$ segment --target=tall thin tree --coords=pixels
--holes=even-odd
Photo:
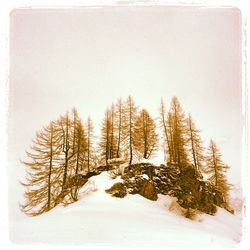
[[[127,99],[126,108],[126,116],[127,132],[127,136],[129,152],[129,165],[131,165],[133,160],[133,151],[134,135],[135,121],[137,112],[137,108],[135,105],[134,101],[130,95]]]
[[[99,145],[102,162],[105,162],[106,166],[108,165],[108,161],[110,158],[110,144],[111,126],[110,117],[110,113],[109,109],[107,109],[102,123],[101,132],[101,136]]]
[[[188,155],[186,147],[187,140],[186,136],[187,130],[185,120],[185,115],[183,111],[177,98],[175,96],[172,98],[170,110],[168,116],[168,121],[170,133],[172,138],[171,140],[173,155],[173,161],[178,164],[181,170],[181,168],[189,163],[188,159]]]
[[[26,187],[25,195],[26,199],[24,204],[21,205],[21,209],[28,215],[35,216],[48,211],[55,206],[55,198],[57,194],[58,186],[58,177],[60,162],[60,141],[61,139],[58,133],[58,129],[54,122],[50,122],[50,124],[41,131],[37,133],[30,151],[26,151],[29,160],[21,162],[28,168],[26,179],[27,180],[21,184]]]
[[[95,154],[93,145],[94,141],[94,127],[93,122],[91,118],[92,117],[88,117],[87,124],[87,168],[89,173],[92,167],[93,168],[94,168],[95,160]]]
[[[166,161],[172,162],[172,157],[169,134],[168,130],[167,117],[165,105],[162,98],[161,102],[160,111],[160,123],[162,130],[163,128],[164,138],[164,152]]]
[[[62,155],[61,159],[62,163],[61,164],[62,172],[61,191],[57,199],[57,205],[61,202],[65,202],[66,204],[72,202],[72,197],[74,201],[74,197],[70,196],[72,190],[74,189],[73,184],[69,185],[74,175],[78,174],[79,166],[82,165],[79,161],[81,160],[86,153],[86,138],[82,130],[79,135],[79,130],[82,129],[83,131],[83,126],[81,121],[75,108],[73,108],[70,112],[66,112],[66,114],[60,118],[57,122],[60,127],[60,131],[62,140]]]
[[[135,133],[134,138],[135,138],[134,143],[134,149],[140,153],[143,157],[143,158],[147,159],[154,153],[157,148],[158,138],[158,136],[156,132],[156,125],[154,121],[146,109],[142,109],[138,116],[137,117],[135,122],[135,126],[134,133]]]
[[[115,157],[115,141],[114,143],[115,139],[115,107],[113,103],[112,104],[110,110],[110,140],[109,155],[109,159],[111,159]]]
[[[119,158],[121,156],[120,153],[121,142],[123,138],[124,124],[124,122],[123,122],[125,118],[124,115],[124,106],[121,98],[119,98],[116,106],[117,112],[116,110],[117,116],[116,115],[117,119],[117,143],[116,158]]]
[[[204,153],[204,149],[202,145],[202,139],[201,141],[200,131],[197,129],[196,128],[192,118],[190,114],[189,115],[187,119],[188,134],[187,132],[188,138],[189,148],[191,157],[190,157],[193,164],[197,170],[201,172],[202,170],[202,166],[205,158]]]

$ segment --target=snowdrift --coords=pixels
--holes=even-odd
[[[24,216],[15,222],[15,226],[11,231],[11,240],[17,243],[41,243],[64,244],[81,244],[123,246],[147,246],[151,247],[176,246],[233,246],[240,242],[241,238],[241,214],[232,214],[223,209],[219,208],[215,216],[211,216],[206,214],[198,214],[194,220],[188,219],[180,215],[181,211],[176,202],[175,198],[165,195],[159,195],[158,201],[151,201],[139,195],[128,195],[124,198],[114,198],[104,191],[109,188],[115,183],[121,181],[120,176],[115,179],[110,178],[108,172],[104,172],[99,175],[91,177],[88,182],[80,189],[80,200],[65,207],[61,204],[54,209],[40,216],[34,217],[28,217]]]

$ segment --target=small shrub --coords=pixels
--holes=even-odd
[[[117,197],[122,198],[126,196],[127,194],[127,190],[126,186],[122,183],[115,183],[112,187],[104,191],[110,194],[114,197]]]
[[[184,215],[186,210],[185,208],[181,207],[177,201],[177,198],[173,198],[173,199],[170,204],[169,203],[168,210],[171,212],[173,212],[178,215]]]
[[[183,215],[187,218],[191,220],[196,220],[197,218],[198,211],[190,208],[186,209],[185,213]]]
[[[114,168],[116,169],[109,170],[108,173],[111,179],[115,179],[119,176],[121,175],[121,169],[119,168]]]
[[[169,205],[168,208],[169,211],[181,216],[183,216],[191,220],[195,220],[199,219],[197,217],[200,212],[194,209],[189,208],[185,208],[181,206],[180,205],[177,200],[178,199],[174,198]]]

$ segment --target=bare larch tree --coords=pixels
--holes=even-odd
[[[170,141],[169,137],[170,137],[168,130],[168,126],[167,119],[166,108],[163,99],[161,100],[160,113],[160,125],[163,131],[164,137],[164,151],[166,162],[171,162],[173,161],[172,157]]]
[[[173,162],[177,163],[180,168],[189,164],[188,157],[188,155],[186,147],[187,140],[186,136],[187,134],[187,130],[185,120],[185,115],[183,111],[177,98],[178,97],[173,97],[171,103],[170,110],[168,114],[168,128],[170,136],[170,142],[171,148],[170,152],[172,159],[173,157]]]
[[[149,114],[147,110],[146,109],[142,109],[137,117],[136,117],[134,133],[135,135],[134,145],[134,149],[139,152],[142,156],[143,158],[147,159],[154,153],[157,148],[158,140],[158,136],[156,132],[156,126],[155,122]]]
[[[127,99],[126,106],[126,121],[127,131],[127,135],[126,137],[128,142],[129,158],[129,165],[131,165],[133,160],[133,151],[134,135],[135,121],[137,113],[137,108],[135,105],[134,101],[130,95]]]
[[[30,151],[26,151],[29,161],[21,161],[27,168],[26,181],[21,184],[26,187],[25,196],[26,199],[24,204],[21,205],[21,209],[28,215],[38,215],[47,211],[48,211],[56,205],[55,200],[58,193],[58,177],[60,169],[60,152],[61,154],[60,142],[61,138],[57,128],[54,122],[50,122],[50,124],[41,131],[36,133],[36,137],[33,141],[33,144]]]
[[[193,162],[193,164],[197,170],[201,172],[202,171],[203,163],[205,158],[204,153],[204,149],[202,145],[202,142],[200,134],[200,130],[196,129],[195,125],[192,118],[190,114],[189,115],[187,119],[187,123],[188,133],[187,132],[189,146],[191,162]]]
[[[206,159],[207,165],[206,171],[209,175],[210,173],[209,181],[223,193],[225,198],[227,199],[229,190],[231,185],[227,182],[226,175],[227,170],[228,172],[229,166],[225,164],[222,160],[222,156],[220,151],[217,146],[213,140],[210,140],[210,144],[209,145]]]

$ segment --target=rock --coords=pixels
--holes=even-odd
[[[221,207],[225,207],[226,206],[225,202],[226,203],[223,195],[222,192],[221,192],[215,188],[213,190],[213,200],[214,204]]]
[[[139,194],[144,197],[151,200],[156,201],[158,199],[157,192],[155,185],[151,182],[147,180],[143,180],[142,185],[139,191]]]
[[[84,177],[88,179],[89,178],[96,175],[101,174],[96,172],[91,172],[91,171],[87,173]]]
[[[116,167],[121,165],[122,164],[123,164],[127,161],[125,159],[121,158],[112,158],[114,159],[109,159],[108,161],[108,165],[111,165]]]
[[[73,187],[80,187],[84,185],[88,180],[85,176],[81,174],[78,174],[74,176],[69,178],[65,186],[65,189],[69,189]]]
[[[122,198],[126,196],[127,194],[127,190],[126,186],[122,183],[116,183],[109,189],[105,190],[106,192],[110,194],[114,197],[117,197]]]
[[[196,209],[197,207],[197,203],[195,197],[191,194],[184,194],[179,197],[177,202],[178,202],[181,207],[182,205],[182,207],[187,209],[189,208]]]
[[[192,209],[196,209],[200,211],[211,215],[215,214],[217,210],[216,205],[223,207],[223,197],[222,193],[213,186],[209,182],[203,181],[201,174],[191,165],[182,169],[182,171],[176,183],[175,182],[175,187],[170,189],[171,194],[178,198],[178,203],[183,207],[187,209],[191,208]],[[178,190],[175,188],[176,186],[179,186]]]
[[[103,166],[96,167],[98,168],[96,170],[100,173],[104,171],[107,171],[113,169],[113,166],[109,165],[105,166],[107,165],[103,165]]]
[[[155,176],[154,170],[154,166],[153,165],[149,165],[147,169],[147,173],[146,173],[150,179],[153,179],[154,174]]]
[[[139,194],[151,200],[157,200],[157,194],[169,195],[177,198],[177,201],[182,208],[198,210],[205,213],[213,215],[217,210],[216,205],[226,209],[226,203],[223,194],[214,186],[209,182],[204,180],[200,172],[192,165],[181,167],[174,163],[168,163],[167,166],[163,165],[157,166],[142,163],[140,164],[135,164],[125,168],[122,178],[130,194]]]

